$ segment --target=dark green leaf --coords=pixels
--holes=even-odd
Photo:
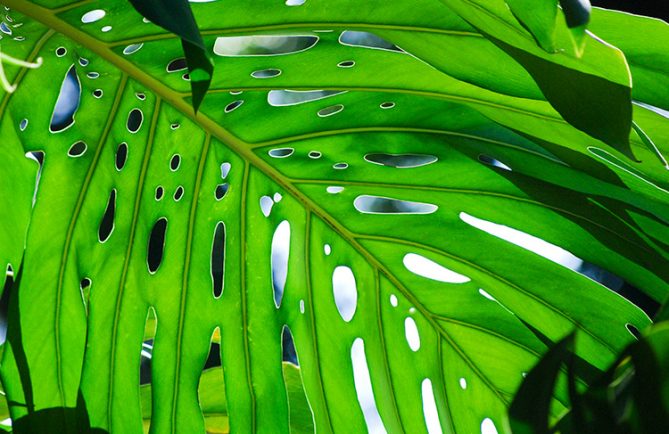
[[[551,347],[538,363],[530,370],[518,390],[509,408],[509,419],[511,428],[514,434],[546,434],[550,433],[549,423],[555,384],[563,364],[569,361],[573,350],[575,334],[571,333]]]
[[[192,12],[188,0],[130,0],[135,9],[152,22],[179,36],[182,41],[182,45],[187,61],[191,84],[193,109],[197,112],[210,85],[213,72],[213,64],[206,52],[206,48]]]

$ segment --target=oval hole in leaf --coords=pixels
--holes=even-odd
[[[339,62],[337,66],[341,68],[350,68],[354,66],[355,66],[355,61],[351,60],[349,60],[345,61]]]
[[[229,113],[233,111],[239,107],[244,103],[244,100],[237,100],[230,103],[224,108],[224,112],[227,113]]]
[[[345,93],[347,91],[337,91],[315,90],[304,91],[286,90],[271,90],[268,94],[268,103],[272,106],[278,107],[287,106],[293,106],[327,98],[333,96]]]
[[[64,130],[70,127],[75,122],[74,117],[79,106],[81,93],[81,84],[74,65],[72,65],[66,74],[61,85],[60,91],[53,112],[49,128],[51,132],[56,133]]]
[[[59,57],[63,57],[67,53],[67,49],[64,47],[58,47],[55,52],[56,56]]]
[[[115,158],[115,166],[117,171],[121,171],[125,165],[127,160],[128,148],[127,143],[123,142],[118,146]]]
[[[630,333],[633,336],[637,339],[640,339],[641,335],[641,334],[637,327],[630,323],[625,324],[626,328]]]
[[[277,148],[269,151],[268,153],[271,157],[276,158],[285,158],[290,156],[294,153],[294,149],[292,148]]]
[[[176,189],[173,196],[174,201],[178,202],[179,201],[182,199],[184,193],[184,189],[180,184]]]
[[[156,189],[155,194],[155,198],[158,202],[159,201],[163,198],[164,194],[164,189],[162,186],[158,186]]]
[[[351,269],[346,266],[337,266],[334,270],[332,276],[332,281],[334,298],[337,309],[340,315],[345,322],[350,322],[356,312],[357,304],[357,289],[355,277]]]
[[[265,195],[260,198],[260,205],[261,211],[265,217],[268,217],[274,204],[274,202],[271,197]]]
[[[182,58],[178,58],[171,61],[170,61],[166,67],[166,72],[171,73],[186,70],[187,68],[187,62],[186,60],[183,56]]]
[[[82,156],[86,151],[87,150],[87,146],[85,142],[81,141],[77,141],[72,145],[71,146],[68,151],[68,156],[75,158],[78,157]]]
[[[583,265],[584,261],[566,250],[560,247],[534,236],[510,227],[492,222],[461,212],[459,216],[461,220],[469,225],[536,254],[563,266],[576,271]]]
[[[467,382],[465,378],[460,378],[459,380],[459,384],[461,388],[461,389],[465,390],[467,387]]]
[[[170,169],[171,171],[175,171],[178,170],[181,162],[181,158],[179,154],[174,154],[171,159],[170,162]]]
[[[437,407],[431,380],[425,377],[421,384],[421,389],[423,408],[423,412],[428,434],[441,434],[443,433],[439,419]]]
[[[221,171],[221,178],[223,179],[227,178],[228,175],[231,168],[231,164],[228,162],[223,162],[220,167]]]
[[[498,432],[494,423],[490,418],[486,418],[482,421],[481,426],[481,434],[498,434]]]
[[[438,208],[436,205],[426,203],[406,201],[391,198],[367,195],[359,195],[354,201],[354,206],[359,212],[367,214],[430,214],[436,212]]]
[[[129,112],[127,123],[127,128],[130,133],[137,133],[141,126],[143,122],[143,112],[139,109],[135,108]]]
[[[259,70],[252,72],[251,75],[254,78],[260,79],[264,79],[271,78],[279,76],[282,72],[281,70],[274,68],[268,68],[270,69]]]
[[[437,156],[425,154],[399,154],[377,153],[371,153],[364,156],[364,159],[368,162],[375,164],[397,168],[414,168],[432,164],[438,160]]]
[[[317,159],[321,158],[322,154],[321,152],[317,151],[311,151],[308,153],[308,157],[312,159]]]
[[[20,131],[25,131],[25,130],[27,127],[29,122],[27,118],[25,118],[20,121],[19,126]]]
[[[415,352],[420,349],[420,337],[417,326],[414,319],[411,317],[406,317],[404,322],[405,330],[405,337],[409,346],[411,350]]]
[[[96,9],[87,12],[82,15],[81,19],[82,23],[86,24],[95,22],[101,20],[106,14],[105,10],[100,9]]]
[[[351,357],[355,387],[358,401],[364,417],[368,432],[376,434],[387,433],[377,407],[375,401],[369,369],[366,357],[363,339],[358,337],[354,341],[351,348]]]
[[[225,254],[225,246],[226,230],[224,222],[218,222],[215,228],[212,246],[210,269],[212,280],[212,291],[215,298],[219,298],[223,294],[224,282]]]
[[[147,254],[147,264],[149,272],[153,274],[157,271],[163,260],[165,240],[166,239],[167,219],[163,217],[157,220],[152,229],[149,239]]]
[[[480,154],[478,157],[479,161],[480,161],[487,165],[509,171],[513,171],[512,170],[509,166],[494,158],[484,154]]]
[[[260,35],[246,36],[218,37],[215,42],[213,50],[215,55],[222,56],[262,56],[283,55],[301,52],[311,48],[318,42],[318,37],[311,35],[270,35],[266,36]]]
[[[217,185],[215,191],[215,196],[216,200],[220,200],[225,196],[227,192],[229,187],[228,183],[224,183]]]
[[[339,38],[339,42],[343,45],[357,47],[361,47],[389,51],[404,53],[400,48],[388,41],[372,33],[361,31],[353,31],[347,30],[342,32]]]
[[[271,273],[274,302],[277,308],[280,307],[284,292],[286,282],[288,267],[290,247],[290,232],[291,234],[290,224],[287,220],[283,220],[276,228],[272,239],[271,248]]]
[[[434,280],[449,283],[465,283],[470,281],[471,279],[466,276],[455,272],[423,256],[413,253],[407,253],[403,259],[403,263],[408,270],[417,275]]]
[[[114,227],[115,210],[116,202],[116,189],[112,189],[109,197],[108,202],[99,227],[98,234],[99,241],[103,243],[107,241],[113,231]]]
[[[140,50],[143,46],[145,44],[141,43],[136,43],[138,44],[133,44],[126,46],[123,50],[123,54],[126,55],[130,55],[135,53]]]
[[[317,112],[317,115],[322,118],[332,116],[344,110],[344,105],[340,104],[335,104],[337,105],[330,106],[322,109]]]

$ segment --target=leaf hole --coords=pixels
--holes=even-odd
[[[487,165],[505,170],[510,171],[512,171],[511,167],[492,157],[484,154],[480,154],[478,157],[479,161]]]
[[[230,103],[224,108],[224,112],[227,113],[229,113],[233,111],[239,107],[244,103],[244,100],[237,100]]]
[[[441,434],[443,433],[439,419],[438,411],[432,383],[430,379],[426,378],[421,382],[421,393],[422,397],[424,418],[428,432],[428,434]]]
[[[366,195],[359,195],[354,201],[354,207],[360,212],[366,214],[431,214],[437,211],[438,207],[433,204],[414,202],[385,197]]]
[[[412,351],[417,352],[420,348],[420,337],[417,326],[414,319],[411,317],[406,317],[404,322],[405,330],[405,337],[407,342],[409,346]]]
[[[355,277],[350,267],[344,266],[337,266],[334,270],[332,276],[333,293],[336,306],[340,315],[345,322],[350,322],[355,314],[357,306],[357,289]]]
[[[219,299],[223,293],[224,285],[225,255],[225,250],[226,230],[225,223],[221,221],[217,223],[214,232],[212,247],[210,267],[210,271],[212,279],[212,290],[214,298]]]
[[[384,426],[375,401],[369,368],[366,357],[363,339],[359,337],[354,340],[351,349],[351,359],[355,386],[357,398],[364,417],[368,432],[378,434],[387,432]]]
[[[425,166],[435,162],[439,159],[434,155],[422,154],[400,154],[378,153],[369,153],[364,156],[365,161],[378,165],[404,169],[405,168],[415,168]]]
[[[164,249],[166,237],[166,233],[168,221],[165,217],[162,217],[157,220],[152,229],[150,234],[147,252],[147,264],[150,274],[155,274],[162,262],[164,254]]]
[[[311,35],[254,35],[246,36],[218,37],[215,42],[213,50],[214,54],[225,57],[248,56],[267,56],[291,54],[305,51],[315,46],[318,41],[318,37]]]
[[[215,198],[218,202],[219,201],[225,197],[229,188],[229,184],[227,183],[217,184],[215,191]]]
[[[276,107],[282,107],[299,105],[318,100],[320,100],[347,92],[345,91],[337,91],[315,90],[302,91],[290,90],[271,90],[268,94],[268,98],[267,100],[270,105]]]
[[[252,72],[251,75],[253,78],[260,79],[264,79],[273,78],[279,76],[283,72],[279,69],[273,68],[267,68],[269,69],[257,70]]]
[[[160,201],[163,198],[164,194],[164,188],[161,186],[157,186],[155,192],[155,199],[156,201]]]
[[[94,9],[83,14],[81,18],[82,23],[87,24],[95,22],[100,20],[105,17],[106,13],[104,10],[100,9]]]
[[[82,141],[78,141],[71,145],[71,146],[68,151],[68,156],[74,158],[76,158],[82,156],[86,151],[87,150],[87,146],[85,142]]]
[[[262,214],[266,217],[269,217],[272,208],[274,204],[274,202],[270,196],[265,196],[260,197],[260,206]]]
[[[166,67],[166,72],[171,73],[172,73],[185,70],[188,68],[186,58],[182,57],[170,61]]]
[[[183,186],[179,185],[176,189],[173,196],[173,200],[176,202],[180,201],[182,198],[184,194],[184,190]]]
[[[127,143],[123,142],[118,145],[115,157],[115,167],[117,171],[121,171],[124,167],[126,163],[128,155],[128,148]]]
[[[339,38],[340,44],[347,46],[368,48],[396,52],[405,53],[403,50],[390,42],[372,33],[361,31],[355,31],[347,30],[342,32]]]
[[[340,104],[336,104],[322,109],[317,112],[317,115],[322,118],[332,116],[344,110],[344,105]]]
[[[144,119],[143,112],[139,109],[134,107],[129,113],[126,125],[129,132],[133,134],[137,133],[141,126],[143,122],[143,117]]]
[[[498,434],[498,432],[494,423],[491,418],[486,418],[482,421],[481,426],[481,434]]]
[[[442,282],[459,284],[469,282],[471,279],[466,276],[455,272],[423,256],[413,253],[408,253],[403,258],[403,263],[406,269],[419,276],[433,280]]]
[[[273,149],[268,152],[269,156],[273,157],[274,158],[286,158],[290,156],[294,153],[294,149],[292,148],[275,148],[277,149]]]
[[[626,326],[626,328],[632,336],[634,336],[637,340],[641,338],[641,334],[637,327],[630,323],[626,323],[625,328]]]
[[[62,82],[60,90],[53,112],[49,128],[52,133],[58,133],[72,126],[75,122],[74,118],[80,103],[81,89],[81,84],[75,66],[71,65],[66,74]]]
[[[355,61],[351,60],[346,60],[346,61],[339,62],[337,66],[341,68],[350,68],[354,66],[355,66]]]
[[[123,50],[123,54],[125,55],[129,55],[133,54],[137,52],[142,48],[144,44],[142,43],[136,43],[138,44],[133,44],[126,46]]]
[[[100,243],[104,243],[108,240],[112,233],[115,226],[114,219],[115,221],[116,195],[116,189],[112,189],[110,193],[108,201],[99,227],[98,234],[98,238]]]
[[[220,167],[221,173],[221,178],[223,179],[227,178],[231,168],[231,163],[227,162],[223,162]]]
[[[180,166],[181,162],[181,156],[178,154],[174,154],[171,159],[170,162],[170,170],[174,172],[178,170]]]
[[[281,305],[286,284],[290,249],[290,237],[291,231],[290,224],[287,220],[283,220],[277,227],[273,235],[271,246],[271,274],[274,302],[278,309]]]

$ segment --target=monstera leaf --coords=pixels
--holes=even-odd
[[[300,432],[313,426],[317,432],[508,433],[506,410],[524,376],[553,343],[576,329],[581,384],[596,377],[650,320],[640,308],[588,276],[605,273],[650,303],[665,299],[669,289],[667,167],[669,77],[655,66],[667,61],[666,44],[628,35],[626,22],[634,23],[634,33],[668,41],[669,29],[662,22],[600,10],[592,11],[591,27],[605,33],[608,43],[588,33],[581,51],[546,52],[503,1],[230,1],[192,2],[191,6],[214,69],[210,89],[195,114],[181,39],[140,16],[127,1],[4,0],[1,50],[3,73],[16,91],[1,94],[0,261],[10,265],[9,322],[1,373],[15,432],[142,432],[150,398],[150,430],[155,433],[203,433],[206,418],[225,417],[222,430],[240,433]],[[555,420],[565,412],[568,392],[559,379],[549,417]],[[558,49],[572,29],[556,23]],[[282,365],[293,344],[299,369]],[[223,367],[203,367],[219,351]],[[150,357],[150,385],[140,378]],[[302,387],[309,407],[299,404]]]

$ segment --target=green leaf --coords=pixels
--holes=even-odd
[[[150,21],[157,24],[180,37],[188,66],[194,111],[197,111],[210,85],[213,72],[213,64],[206,52],[205,46],[194,18],[188,0],[129,0],[135,9]]]
[[[505,0],[510,9],[522,25],[527,28],[544,50],[551,52],[555,52],[554,37],[558,7],[557,6],[557,0],[543,0],[538,2],[530,0]]]
[[[523,382],[518,389],[509,408],[509,420],[511,429],[514,434],[546,434],[550,432],[549,424],[551,409],[551,404],[557,379],[564,364],[569,362],[574,344],[574,334],[572,333],[554,344],[540,360],[527,374]]]
[[[215,71],[208,94],[195,115],[190,83],[184,79],[180,38],[148,22],[124,1],[89,2],[5,0],[18,40],[3,38],[3,51],[24,60],[45,59],[39,70],[7,65],[7,76],[18,90],[1,94],[0,132],[14,162],[27,152],[45,152],[34,206],[35,164],[11,166],[0,158],[2,174],[16,174],[20,187],[3,186],[1,200],[13,206],[0,250],[22,277],[10,291],[9,338],[0,371],[17,432],[93,430],[128,433],[143,432],[148,390],[138,384],[142,346],[147,337],[155,337],[151,362],[151,430],[158,433],[203,432],[207,408],[197,395],[214,330],[219,329],[225,381],[212,396],[225,399],[231,433],[289,432],[295,419],[292,394],[300,392],[283,368],[282,332],[287,324],[293,336],[309,413],[300,411],[301,427],[322,432],[364,432],[382,424],[387,432],[479,432],[483,423],[506,433],[507,408],[523,377],[555,341],[577,328],[576,354],[595,369],[605,370],[633,338],[626,325],[643,329],[651,320],[635,305],[581,273],[579,265],[613,273],[658,302],[669,294],[667,171],[637,134],[630,141],[636,161],[567,123],[544,98],[533,77],[487,37],[439,2],[330,1],[326,7],[310,0],[299,7],[273,1],[192,3],[207,53],[214,55]],[[575,89],[591,84],[584,74],[618,77],[622,57],[593,44],[594,57],[565,60]],[[634,117],[665,155],[668,122],[648,107],[635,105]],[[82,88],[78,106],[50,129],[65,77],[66,88]],[[593,88],[580,96],[590,108],[612,100],[609,87]],[[566,412],[569,390],[558,386],[550,413],[551,421]],[[506,41],[551,64],[526,37]],[[82,23],[82,16],[100,8],[106,13],[99,21]],[[551,66],[539,74],[551,82]]]
[[[588,134],[609,144],[627,155],[633,156],[628,144],[631,127],[631,83],[629,71],[624,57],[619,50],[609,44],[602,44],[593,37],[578,45],[580,55],[570,55],[568,51],[551,54],[536,46],[533,39],[519,23],[514,23],[513,17],[504,0],[485,1],[481,0],[440,0],[492,41],[527,70],[552,106],[570,123]],[[582,22],[582,12],[587,9],[569,6],[564,10],[571,24],[577,15]],[[560,47],[571,46],[572,35],[568,32],[557,39],[556,45]],[[541,27],[546,19],[538,19],[531,29]],[[547,7],[542,0],[542,11]],[[539,17],[547,16],[544,11]]]

